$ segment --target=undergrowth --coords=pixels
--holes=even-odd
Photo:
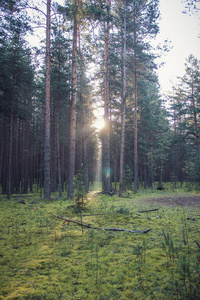
[[[147,195],[143,193],[136,196],[131,194],[128,198],[119,198],[116,194],[112,197],[92,192],[88,196],[84,210],[76,208],[72,200],[54,198],[50,201],[41,200],[38,195],[19,196],[15,194],[9,201],[2,195],[0,199],[0,299],[97,299],[102,300],[111,299],[199,299],[200,291],[200,210],[194,206],[190,208],[178,206],[156,206],[143,200]],[[82,228],[76,224],[68,223],[55,217],[61,216],[98,227],[120,228],[134,230],[141,230],[152,229],[148,233],[138,234]],[[141,213],[142,210],[149,210],[155,208],[159,210]],[[188,219],[188,215],[194,217]]]

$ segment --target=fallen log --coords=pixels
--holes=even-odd
[[[158,211],[158,208],[154,209],[146,210],[139,211],[137,212],[142,213],[147,212]]]
[[[132,230],[119,228],[109,228],[95,227],[88,224],[84,224],[80,222],[66,218],[65,218],[61,216],[55,216],[56,218],[64,220],[64,224],[66,222],[71,222],[83,227],[94,229],[100,230],[115,231],[122,231],[130,233],[146,233],[152,230],[151,229],[151,228],[146,230],[140,231],[136,230]]]

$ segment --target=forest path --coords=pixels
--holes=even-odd
[[[154,204],[160,206],[174,206],[179,205],[183,207],[191,207],[200,208],[200,193],[194,195],[189,193],[185,194],[174,194],[172,193],[171,195],[169,194],[165,196],[159,195],[152,196],[141,199],[139,199],[140,203],[142,203],[146,205],[149,205]],[[96,195],[100,193],[101,195],[101,191],[97,189],[98,190],[90,191],[87,195],[87,200],[89,201],[93,201],[96,197]],[[130,200],[132,198],[126,198]]]
[[[169,196],[157,197],[146,198],[141,201],[145,201],[143,202],[150,204],[167,205],[171,205],[173,206],[175,205],[179,205],[185,207],[193,207],[200,208],[200,194],[196,194],[198,195],[190,195],[186,196],[176,195]]]

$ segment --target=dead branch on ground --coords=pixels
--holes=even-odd
[[[140,231],[136,230],[132,230],[119,228],[109,228],[95,227],[88,224],[84,224],[80,222],[66,218],[65,218],[61,216],[55,216],[56,218],[64,220],[64,224],[66,222],[71,222],[83,227],[94,229],[100,230],[115,231],[122,231],[130,233],[146,233],[152,230],[151,229],[151,228],[146,230]]]
[[[163,235],[166,241],[168,242],[168,239],[163,229],[162,228]]]
[[[195,241],[199,249],[200,249],[200,244],[196,241]]]
[[[185,237],[185,233],[184,228],[183,226],[183,241],[186,246],[187,243]]]
[[[158,208],[154,209],[146,210],[139,211],[137,212],[142,213],[147,212],[158,211]]]

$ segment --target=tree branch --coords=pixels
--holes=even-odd
[[[186,246],[187,243],[185,237],[185,233],[184,228],[183,226],[183,241]]]
[[[65,218],[61,216],[55,216],[56,218],[64,220],[64,224],[66,222],[70,222],[80,225],[78,226],[82,226],[88,228],[100,230],[113,231],[122,231],[132,233],[146,233],[152,230],[151,229],[151,228],[146,230],[140,231],[136,230],[132,230],[119,228],[107,228],[95,227],[88,224],[84,224],[80,222],[73,220]]]
[[[199,249],[200,249],[200,244],[196,241],[195,241]]]
[[[46,17],[46,13],[37,7],[33,7],[28,5],[28,8],[35,10],[41,13]]]
[[[154,209],[146,210],[139,211],[137,212],[141,213],[154,211],[158,211],[158,208]]]

